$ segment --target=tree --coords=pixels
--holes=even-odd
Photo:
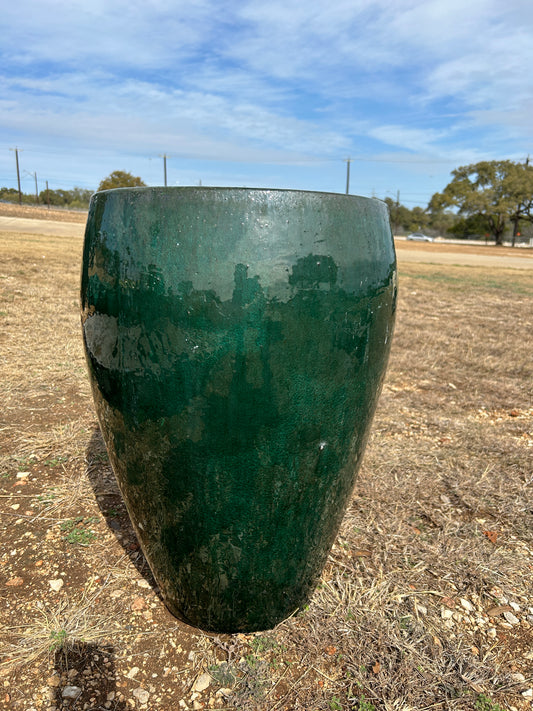
[[[513,225],[512,245],[514,246],[515,240],[519,233],[521,221],[526,221],[533,222],[533,166],[529,166],[529,157],[524,164],[513,164],[513,168],[510,172],[509,179],[516,202],[514,210],[510,216],[510,220]]]
[[[102,181],[100,183],[98,187],[98,191],[122,187],[133,187],[144,186],[146,185],[139,176],[137,177],[128,172],[118,170],[120,171],[114,171]]]
[[[39,194],[39,203],[46,205],[77,209],[87,209],[93,191],[83,188],[75,187],[71,190],[61,189],[49,189],[42,190]],[[2,187],[0,190],[0,201],[18,203],[19,199],[18,190],[11,188],[6,188]],[[35,204],[35,195],[22,193],[22,204]]]
[[[396,202],[389,197],[385,197],[384,202],[388,205],[392,226],[395,233],[409,232],[426,229],[429,225],[429,216],[426,210],[418,206],[410,209]]]
[[[464,239],[473,238],[479,238],[484,235],[490,234],[490,226],[486,216],[479,214],[475,214],[464,218],[456,218],[454,224],[449,227],[447,231],[458,238]]]
[[[442,235],[448,232],[453,232],[456,224],[459,219],[456,213],[446,202],[441,193],[435,193],[432,197],[428,204],[427,211],[429,215],[429,227],[437,233]]]
[[[88,189],[82,188],[76,186],[68,192],[70,193],[68,203],[69,207],[74,208],[80,208],[80,209],[88,207],[90,200],[93,191]]]
[[[430,201],[430,206],[444,208],[454,206],[458,208],[459,215],[466,217],[480,216],[486,223],[497,244],[503,244],[503,235],[508,221],[515,219],[517,225],[519,218],[533,219],[531,215],[531,200],[533,193],[533,171],[528,165],[518,164],[508,160],[502,161],[485,161],[458,168],[452,172],[453,179],[445,188],[443,192],[435,194]]]

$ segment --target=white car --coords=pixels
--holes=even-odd
[[[435,240],[431,237],[426,235],[421,232],[415,232],[413,233],[412,233],[407,236],[407,240],[420,241],[428,242],[432,242]]]

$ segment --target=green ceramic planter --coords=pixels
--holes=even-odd
[[[85,237],[81,294],[84,343],[98,417],[115,474],[134,527],[168,608],[178,617],[205,630],[232,632],[271,628],[306,602],[320,575],[349,500],[385,372],[393,327],[396,293],[395,255],[386,206],[378,200],[335,194],[254,189],[196,188],[129,188],[99,192],[92,198]]]

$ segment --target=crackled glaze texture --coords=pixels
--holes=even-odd
[[[386,206],[378,200],[343,195],[294,191],[210,188],[137,188],[106,191],[93,196],[86,229],[81,288],[83,336],[97,413],[115,474],[135,530],[169,609],[180,618],[203,629],[230,632],[271,628],[306,602],[322,570],[352,491],[385,371],[393,327],[396,293],[395,255]]]

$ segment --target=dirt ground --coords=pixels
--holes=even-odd
[[[400,301],[390,366],[363,465],[350,505],[321,581],[307,607],[271,631],[250,635],[209,635],[180,623],[166,610],[139,547],[120,498],[97,425],[81,345],[78,304],[81,239],[6,232],[0,233],[0,666],[0,708],[29,711],[55,711],[221,709],[333,711],[526,710],[533,709],[533,403],[532,398],[533,284],[529,270],[401,262],[400,244]]]
[[[473,266],[493,268],[533,269],[533,249],[526,247],[518,247],[487,245],[480,243],[456,243],[449,241],[441,241],[430,243],[413,242],[400,237],[395,239],[395,243],[399,265],[409,262]]]

